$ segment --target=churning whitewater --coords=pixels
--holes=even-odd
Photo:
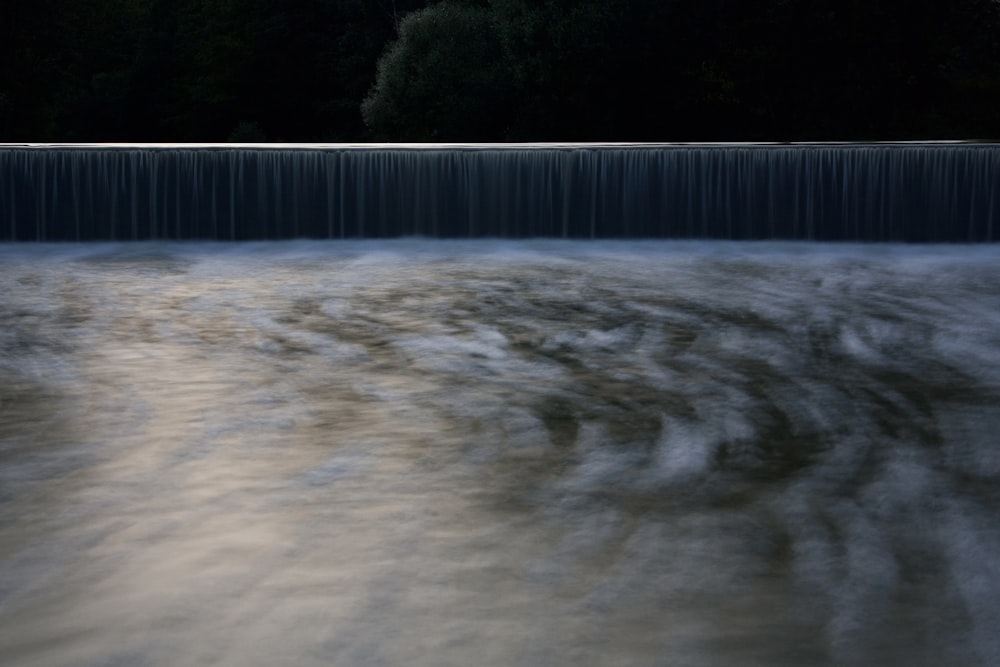
[[[1000,410],[1000,249],[993,247],[681,242],[403,241],[166,244],[0,245],[0,654],[11,664],[56,666],[159,665],[796,665],[994,665],[1000,663]]]

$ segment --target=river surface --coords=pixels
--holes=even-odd
[[[1000,659],[1000,247],[676,242],[408,241],[0,245],[0,663],[49,667],[400,665],[434,666],[997,665]]]

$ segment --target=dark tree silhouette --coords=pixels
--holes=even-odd
[[[1000,0],[496,0],[36,0],[0,3],[0,141],[224,141],[233,135],[286,141],[444,140],[842,140],[1000,137]]]

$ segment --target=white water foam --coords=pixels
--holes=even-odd
[[[989,665],[997,661],[997,510],[1000,295],[1000,251],[990,246],[900,246],[679,242],[449,242],[403,239],[385,242],[0,245],[0,648],[0,653],[24,664],[406,664]]]

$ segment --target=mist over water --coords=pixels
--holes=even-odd
[[[988,665],[1000,663],[1000,409],[1000,250],[995,247],[682,242],[404,241],[0,245],[0,656],[11,664],[56,666],[161,665]]]

